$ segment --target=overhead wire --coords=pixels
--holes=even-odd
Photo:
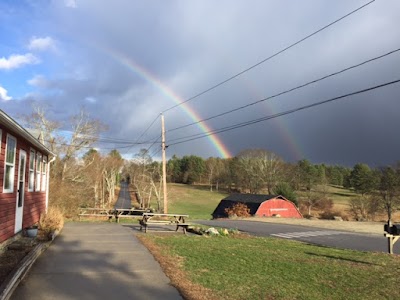
[[[64,146],[71,147],[89,149],[96,148],[96,147],[92,145],[91,146],[73,145],[75,144],[61,142],[51,141],[45,140],[45,142],[58,145],[60,146]],[[119,149],[123,149],[128,148],[133,146],[135,146],[131,144],[127,144],[129,145],[115,147],[111,148],[107,148],[101,147],[101,149],[108,150]],[[140,145],[148,144],[150,143],[140,143],[135,145]]]
[[[77,137],[82,138],[86,138],[93,139],[97,140],[95,141],[101,143],[106,143],[125,144],[148,144],[152,142],[150,140],[148,141],[137,142],[139,138],[134,141],[126,139],[121,139],[109,137],[101,136],[102,135],[98,136],[83,134],[81,134]],[[55,131],[64,132],[66,132],[75,133],[71,130],[59,129],[55,129]]]
[[[150,150],[156,143],[158,143],[160,141],[161,137],[161,134],[160,136],[156,138],[152,144],[148,147],[146,151],[147,151],[148,154]],[[152,154],[152,155],[149,156],[152,157],[156,154]],[[157,150],[157,153],[162,150],[161,149],[161,147],[158,152]]]
[[[354,10],[341,17],[306,36],[284,48],[279,51],[260,61],[243,70],[220,82],[185,100],[179,103],[174,105],[163,111],[165,113],[175,108],[195,99],[209,92],[238,77],[251,70],[268,61],[286,51],[292,48],[319,33],[337,23],[350,16],[371,4],[376,1],[373,0],[366,3]]]
[[[169,146],[180,144],[206,137],[212,135],[240,128],[258,123],[300,111],[308,109],[325,104],[336,101],[363,93],[364,93],[381,88],[398,83],[400,82],[400,78],[392,81],[377,85],[367,88],[332,98],[325,100],[306,105],[296,108],[284,111],[276,114],[239,123],[229,126],[224,127],[203,133],[199,134],[191,135],[171,140],[169,141],[177,141],[174,143],[169,143]]]
[[[283,95],[305,87],[323,80],[340,74],[345,72],[359,67],[371,62],[378,60],[395,53],[400,51],[400,48],[395,49],[386,53],[364,61],[362,62],[332,73],[319,78],[297,86],[267,97],[236,108],[217,114],[216,115],[193,122],[171,129],[167,130],[167,132],[171,132],[188,127],[194,125],[229,114],[234,112],[242,110],[249,107]]]
[[[147,132],[153,125],[159,117],[159,114],[151,123],[146,129],[138,138],[136,141],[138,142]],[[133,148],[133,147],[133,146],[126,151],[124,152],[127,153]],[[150,149],[151,147],[151,146],[149,147]],[[153,144],[154,144],[153,142],[152,146]]]
[[[273,58],[290,49],[306,40],[337,23],[376,1],[372,0],[357,8],[343,16],[328,24],[308,35],[293,43],[279,51],[268,57],[245,69],[222,81],[199,93],[163,111],[163,113],[167,112],[175,108],[199,97],[234,79],[251,70]],[[155,122],[157,117],[142,134],[138,139],[139,140],[149,129]],[[196,123],[184,126],[185,127],[195,124],[200,122],[194,122]],[[205,119],[201,121],[202,122],[210,119]],[[153,145],[152,145],[147,149],[149,150]],[[214,116],[213,119],[218,116]],[[176,128],[175,131],[180,128]]]

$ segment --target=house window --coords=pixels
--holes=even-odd
[[[34,190],[34,186],[35,168],[35,150],[31,149],[30,151],[29,162],[29,174],[28,191],[32,191]]]
[[[45,156],[43,156],[43,160],[42,173],[42,185],[41,190],[44,191],[46,190],[47,176],[47,157]]]
[[[16,146],[16,139],[12,136],[7,134],[6,149],[4,180],[3,192],[8,193],[13,193],[14,189],[14,180],[15,168]]]
[[[42,155],[40,153],[36,153],[36,184],[35,191],[40,191],[41,185],[41,175],[42,159]]]

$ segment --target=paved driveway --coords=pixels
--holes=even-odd
[[[85,223],[67,223],[61,233],[49,248],[38,259],[27,276],[19,285],[13,295],[12,299],[61,299],[108,299],[182,299],[177,290],[169,284],[169,280],[153,257],[143,245],[138,241],[134,235],[133,229],[112,223]]]
[[[236,220],[204,220],[195,222],[210,226],[234,228],[247,233],[258,236],[270,236],[287,239],[292,239],[319,245],[365,251],[388,252],[387,239],[383,235],[383,225],[382,227],[382,235],[372,234],[363,234],[331,229],[294,225],[270,223]],[[400,254],[400,240],[394,247],[394,253]]]

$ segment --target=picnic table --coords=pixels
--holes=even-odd
[[[131,208],[133,209],[116,209],[115,208],[114,213],[116,220],[116,222],[119,223],[119,219],[122,218],[142,218],[142,214],[148,211],[149,210],[141,209],[137,209]]]
[[[144,227],[144,232],[147,233],[148,224],[149,225],[174,225],[176,226],[176,230],[174,231],[178,231],[179,227],[183,229],[183,233],[186,234],[187,229],[190,224],[186,223],[185,218],[189,218],[189,215],[183,214],[171,214],[157,213],[153,213],[145,212],[147,213],[143,213],[142,217],[139,221],[140,225],[140,230],[142,231]]]
[[[79,208],[79,212],[78,217],[79,215],[79,220],[81,220],[81,217],[108,217],[108,218],[110,222],[114,214],[114,209],[104,208]]]

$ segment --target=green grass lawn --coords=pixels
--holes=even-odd
[[[400,299],[400,277],[398,273],[400,266],[400,257],[383,254],[336,249],[273,238],[241,237],[213,237],[174,235],[157,236],[148,234],[141,237],[159,246],[162,250],[162,255],[171,256],[178,262],[176,267],[183,269],[189,280],[213,291],[219,299]]]
[[[350,198],[351,199],[357,197],[357,194],[352,190],[337,186],[331,186],[328,186],[329,197],[332,199],[335,205],[343,205],[348,206]]]
[[[191,219],[210,219],[212,213],[222,198],[223,199],[229,194],[213,191],[215,192],[210,192],[208,187],[204,186],[192,186],[180,184],[168,184],[168,211],[172,213],[189,214]]]

